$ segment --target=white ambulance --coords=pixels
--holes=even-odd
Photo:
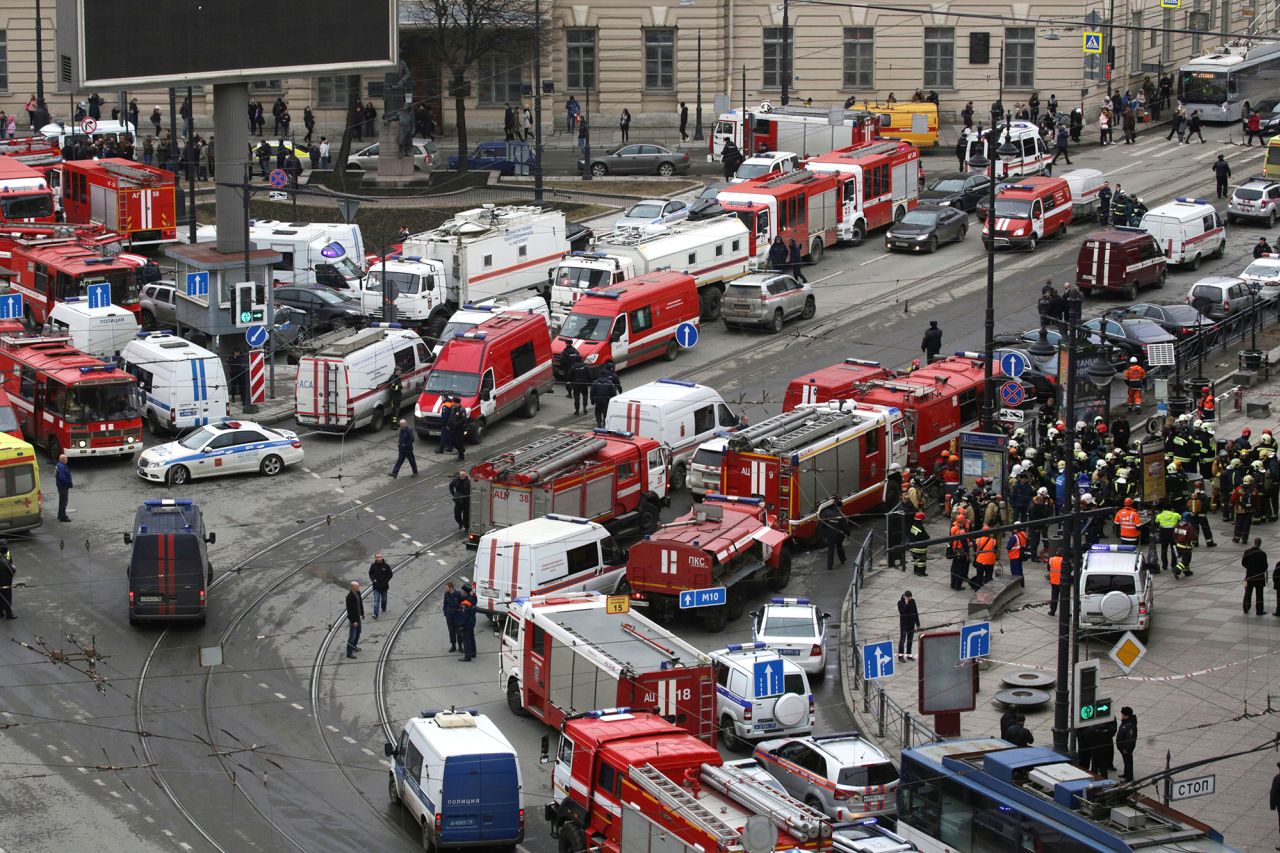
[[[663,378],[615,396],[610,400],[606,417],[606,428],[629,433],[663,442],[671,449],[671,489],[679,489],[685,487],[692,458],[699,445],[716,436],[717,432],[736,429],[740,421],[715,389],[689,381]]]
[[[1051,164],[1053,155],[1040,135],[1039,129],[1034,123],[1027,121],[1014,121],[1009,125],[1001,124],[996,127],[998,134],[990,145],[992,152],[1007,141],[1017,150],[1011,158],[996,157],[996,180],[1027,175],[1041,175],[1046,166]],[[967,163],[980,150],[984,157],[991,157],[987,150],[987,128],[980,137],[976,128],[969,128],[962,133],[966,143],[965,171],[982,171],[985,175],[986,169],[978,170]]]
[[[83,352],[101,358],[114,358],[137,335],[139,327],[136,317],[131,311],[116,305],[108,305],[90,308],[86,297],[71,297],[55,303],[46,321],[46,328],[49,334],[57,336],[69,336],[74,347]]]
[[[171,433],[218,422],[228,416],[229,387],[222,362],[215,353],[168,332],[140,333],[121,350],[122,368],[138,380],[137,391],[141,408],[152,434]]]
[[[327,345],[315,355],[305,356],[300,360],[295,387],[295,413],[299,423],[319,431],[345,432],[365,426],[376,432],[388,421],[398,417],[402,409],[413,404],[421,391],[432,360],[430,350],[415,331],[400,328],[397,324],[374,324],[367,328],[357,330]],[[401,391],[398,409],[392,399],[392,379],[399,376]]]
[[[1139,227],[1154,237],[1171,264],[1184,264],[1193,270],[1198,269],[1203,258],[1220,258],[1225,250],[1226,242],[1225,228],[1214,206],[1204,199],[1179,197],[1172,201],[1149,210],[1143,215]]]

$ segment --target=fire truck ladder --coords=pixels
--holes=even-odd
[[[808,416],[802,424],[784,434],[770,438],[765,445],[771,453],[782,454],[809,443],[813,440],[857,421],[858,416],[853,410],[815,409],[804,410]]]
[[[633,671],[631,666],[602,647],[600,643],[591,640],[573,628],[567,625],[561,624],[558,627],[573,637],[580,644],[594,649],[597,653],[613,662],[624,672],[629,673]]]
[[[703,764],[700,773],[702,780],[711,787],[760,814],[767,815],[778,828],[806,841],[830,836],[832,830],[828,817],[802,802],[763,783],[753,776],[736,767]]]
[[[107,173],[117,177],[145,185],[153,182],[157,179],[151,172],[139,167],[113,163],[100,162],[100,167]]]
[[[682,815],[716,838],[721,847],[740,842],[740,834],[706,807],[687,790],[667,777],[650,764],[631,766],[628,771],[630,778],[640,787],[653,796],[665,807]]]
[[[882,141],[861,146],[840,155],[844,158],[851,159],[856,159],[868,156],[888,154],[897,152],[901,144],[897,141]]]
[[[37,153],[35,154],[16,155],[12,159],[30,167],[35,168],[54,165],[62,162],[62,158],[56,154]]]
[[[567,432],[559,432],[501,456],[492,464],[500,477],[523,474],[530,477],[532,482],[536,482],[574,465],[606,446],[605,441],[593,435]]]
[[[730,448],[736,450],[748,450],[758,446],[768,439],[780,435],[801,424],[810,416],[810,410],[804,409],[781,414],[748,426],[728,435]]]

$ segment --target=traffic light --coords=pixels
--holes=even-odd
[[[266,316],[266,289],[264,284],[253,282],[239,282],[234,284],[234,297],[232,306],[233,324],[239,328],[243,328],[264,323]]]
[[[1099,671],[1099,662],[1095,660],[1077,662],[1073,672],[1073,689],[1072,693],[1073,725],[1076,729],[1105,723],[1113,719],[1112,700],[1108,697],[1098,697]]]

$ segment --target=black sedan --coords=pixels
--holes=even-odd
[[[357,326],[363,323],[362,303],[358,300],[326,287],[315,285],[289,285],[275,288],[273,295],[275,302],[300,312],[305,316],[307,325],[312,331]]]
[[[979,201],[989,195],[990,178],[986,175],[958,172],[950,172],[937,177],[920,195],[920,202],[953,207],[972,213]]]
[[[688,219],[694,221],[717,217],[726,213],[718,201],[718,193],[731,185],[726,181],[718,181],[710,184],[704,189],[690,205]]]
[[[1144,318],[1152,321],[1169,333],[1180,340],[1198,333],[1212,333],[1216,327],[1216,322],[1192,306],[1182,303],[1168,304],[1138,303],[1110,313],[1122,318]]]
[[[956,208],[922,204],[906,213],[903,219],[896,223],[886,232],[885,243],[887,249],[934,253],[941,242],[959,242],[964,240],[967,233],[968,217],[964,211]]]
[[[1252,109],[1258,112],[1261,120],[1260,129],[1265,139],[1280,133],[1280,98],[1266,98],[1252,105]]]
[[[1122,353],[1127,358],[1136,356],[1143,365],[1148,364],[1148,347],[1154,344],[1175,343],[1177,339],[1153,320],[1132,318],[1124,319],[1096,318],[1083,323],[1085,327],[1091,330],[1090,339],[1097,344],[1100,336],[1109,345]]]

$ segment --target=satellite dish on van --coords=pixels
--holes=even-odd
[[[770,102],[766,101],[762,101],[759,106],[757,111],[763,113],[769,113],[773,111],[773,108]]]

